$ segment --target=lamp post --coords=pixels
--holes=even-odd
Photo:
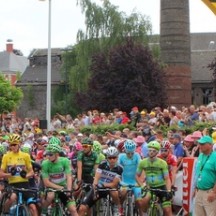
[[[49,0],[48,20],[48,44],[47,61],[47,89],[46,106],[46,114],[47,126],[47,130],[50,130],[51,116],[51,0]],[[47,1],[45,0],[38,0],[41,1]]]

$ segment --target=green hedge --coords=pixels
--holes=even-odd
[[[82,133],[91,133],[103,135],[107,132],[110,131],[117,131],[117,130],[121,131],[125,128],[129,128],[131,130],[137,130],[131,125],[123,125],[115,124],[113,125],[100,125],[86,126],[81,128],[80,131]],[[161,126],[157,128],[153,129],[155,130],[159,129],[163,131],[164,135],[166,135],[168,130],[183,130],[187,133],[185,134],[190,134],[198,130],[203,131],[206,127],[208,130],[210,135],[213,132],[212,127],[216,125],[215,123],[206,123],[198,122],[194,125],[189,127],[181,127],[183,128],[175,127],[169,127]]]

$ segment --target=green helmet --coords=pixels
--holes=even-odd
[[[148,143],[148,148],[153,148],[159,151],[161,147],[160,143],[157,141],[152,141]]]
[[[5,148],[1,143],[0,145],[0,153],[2,156],[5,152]]]
[[[54,136],[50,138],[49,143],[50,144],[56,144],[61,145],[61,143],[60,139]]]
[[[99,154],[100,152],[101,154],[102,148],[101,144],[97,141],[93,141],[93,151]]]
[[[63,151],[62,150],[62,149],[60,145],[56,143],[50,143],[52,144],[48,144],[48,146],[46,148],[46,152],[58,153]]]
[[[84,138],[81,142],[82,144],[93,145],[93,140],[89,138]]]

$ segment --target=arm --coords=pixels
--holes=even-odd
[[[171,191],[171,181],[169,177],[169,175],[165,176],[165,178],[166,186],[167,190]]]
[[[48,178],[42,178],[43,180],[43,184],[44,182],[45,187],[49,187],[55,189],[60,189],[60,190],[64,188],[65,187],[52,183],[51,180],[50,182]]]
[[[77,180],[80,181],[82,180],[82,161],[77,161]]]
[[[101,176],[101,172],[97,171],[96,172],[94,177],[93,186],[96,186],[98,183]]]
[[[139,186],[143,186],[143,185],[145,178],[146,174],[145,176],[145,172],[143,169],[141,173],[137,173],[136,176],[136,180]]]
[[[67,182],[67,190],[72,190],[72,181],[73,183],[72,175],[71,174],[67,174],[66,176]]]
[[[119,177],[115,177],[112,182],[108,183],[104,183],[104,185],[103,183],[104,187],[112,188],[116,188],[118,185],[120,181],[120,178]]]
[[[0,170],[0,178],[8,178],[12,176],[11,173],[8,173],[4,172],[1,168]]]
[[[29,167],[27,174],[26,173],[26,178],[32,178],[30,177],[34,176],[34,172],[32,166],[30,169]]]
[[[172,177],[171,181],[173,186],[175,185],[176,176],[177,170],[177,166],[173,166],[172,169]]]

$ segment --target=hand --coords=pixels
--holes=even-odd
[[[16,171],[17,173],[16,167],[11,167],[10,172],[12,176],[16,175]]]
[[[171,200],[173,197],[173,193],[171,191],[167,191],[169,192],[166,192],[166,198],[167,200]]]
[[[216,198],[216,193],[214,191],[210,191],[208,195],[207,200],[209,202],[213,202]]]
[[[20,173],[20,175],[22,178],[26,178],[27,172],[24,170],[23,169]]]

